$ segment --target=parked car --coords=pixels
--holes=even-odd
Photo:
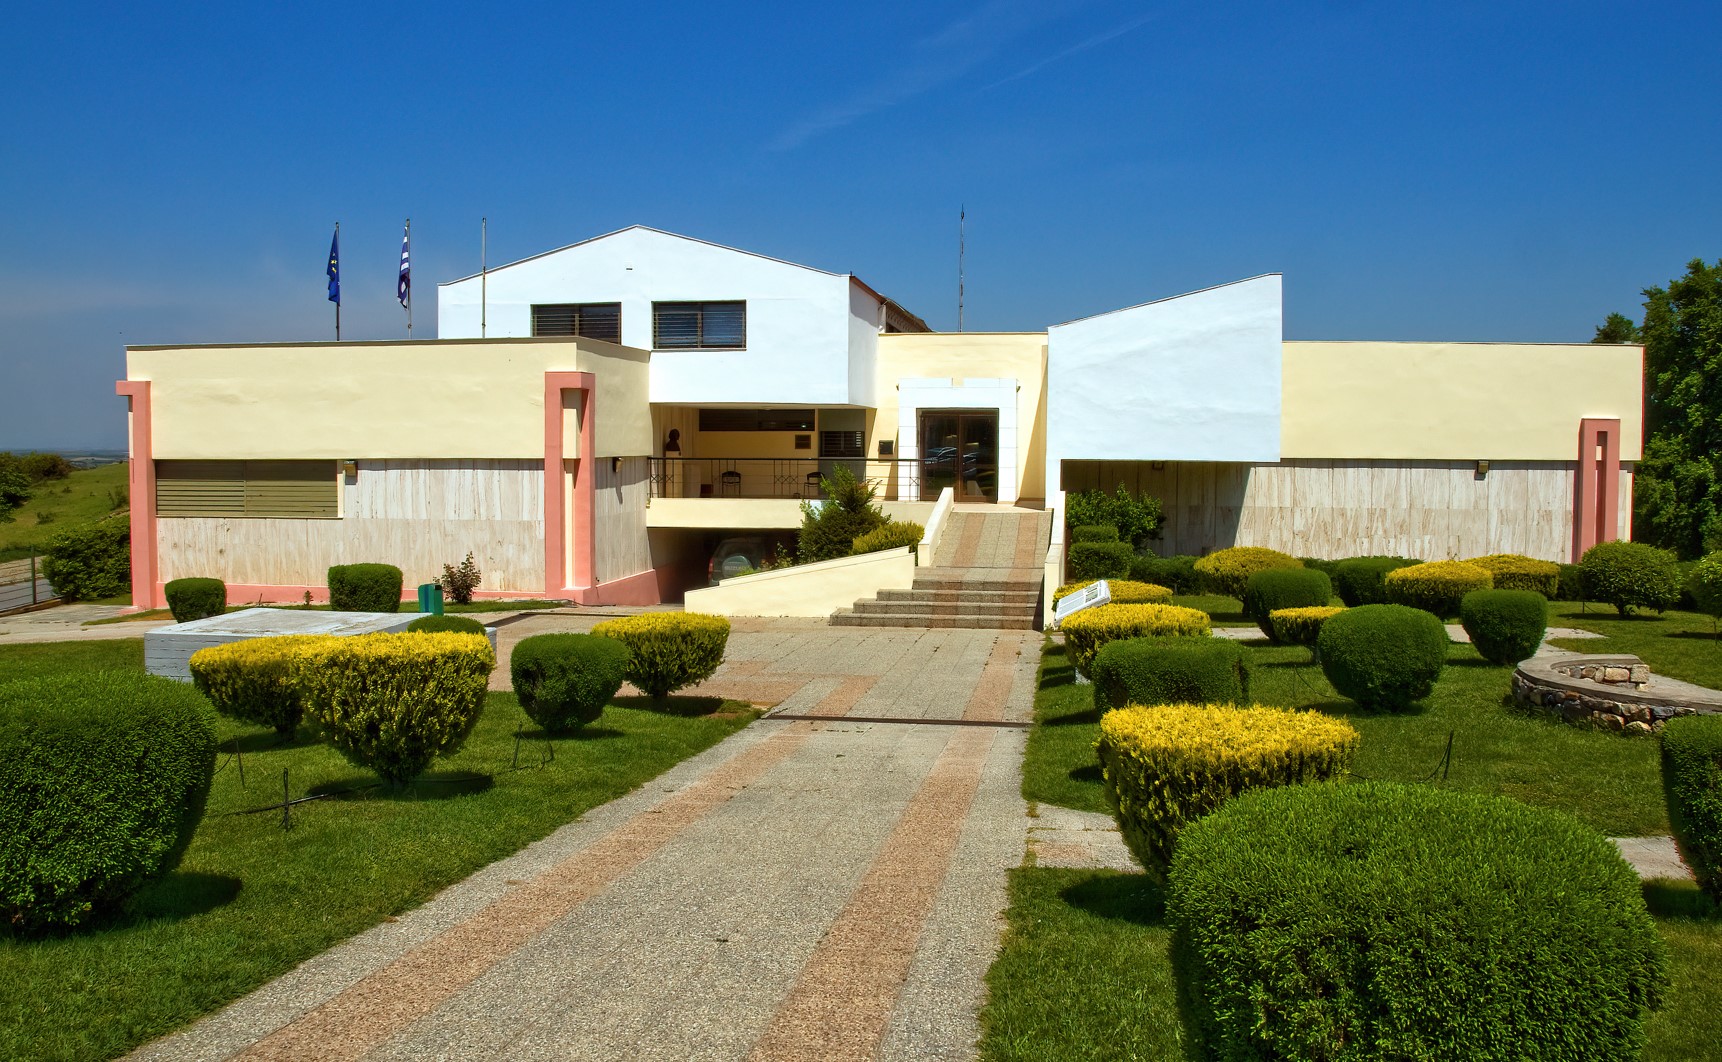
[[[715,585],[722,580],[762,569],[768,558],[789,553],[793,547],[793,535],[758,534],[722,538],[713,549],[708,566],[708,585]]]

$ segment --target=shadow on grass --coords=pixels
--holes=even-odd
[[[577,741],[606,740],[625,737],[625,732],[614,728],[595,725],[586,725],[575,728],[552,732],[537,728],[523,730],[518,734],[523,743],[523,752],[525,742],[570,740]]]
[[[1046,718],[1039,722],[1040,726],[1052,727],[1072,725],[1090,725],[1099,723],[1102,713],[1099,709],[1090,709]]]
[[[1486,669],[1507,670],[1517,665],[1506,665],[1498,664],[1479,658],[1448,659],[1446,666],[1451,667]]]
[[[234,900],[242,889],[242,880],[230,876],[178,870],[148,884],[132,899],[123,916],[128,921],[170,922],[211,912]]]
[[[311,787],[306,796],[329,796],[341,800],[408,801],[439,800],[485,792],[494,787],[495,779],[491,774],[459,771],[430,771],[401,787],[390,786],[370,774],[328,781]]]
[[[218,747],[218,755],[230,753],[237,749],[242,755],[246,755],[311,747],[321,742],[309,728],[302,726],[292,734],[284,737],[272,730],[256,731],[223,740]]]
[[[1665,637],[1684,639],[1711,641],[1722,641],[1722,631],[1714,632],[1692,631],[1669,632]]]
[[[668,715],[685,717],[713,715],[720,712],[728,702],[724,698],[709,696],[671,695],[661,699],[643,695],[618,696],[613,702],[616,706]]]
[[[1300,660],[1271,661],[1263,663],[1253,663],[1251,667],[1265,669],[1305,669],[1314,668],[1319,669],[1319,664],[1310,658]]]
[[[1145,926],[1160,927],[1165,926],[1165,902],[1162,888],[1144,873],[1114,873],[1091,877],[1061,891],[1060,896],[1066,903],[1095,917],[1125,921]]]
[[[1339,699],[1310,704],[1303,707],[1339,717],[1348,718],[1399,718],[1423,715],[1428,709],[1428,702],[1415,702],[1402,711],[1393,712],[1377,709],[1367,708],[1347,699]]]
[[[1103,783],[1104,779],[1102,768],[1097,764],[1090,764],[1071,769],[1068,773],[1070,780],[1081,782]]]
[[[1663,918],[1679,918],[1698,921],[1722,922],[1722,908],[1701,891],[1694,882],[1663,879],[1654,879],[1641,882],[1641,888],[1647,907],[1652,915]]]
[[[1057,668],[1047,668],[1043,673],[1040,685],[1041,690],[1070,685],[1076,683],[1076,675],[1073,667],[1061,667]]]

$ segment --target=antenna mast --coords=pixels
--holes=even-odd
[[[965,288],[964,260],[966,248],[966,206],[960,206],[959,225],[959,279],[958,302],[958,332],[964,331],[964,310]]]

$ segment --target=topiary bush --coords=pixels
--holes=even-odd
[[[1722,904],[1722,715],[1694,715],[1667,720],[1661,732],[1661,773],[1672,829],[1682,860],[1693,872],[1701,888],[1716,903]]]
[[[1539,591],[1519,589],[1473,591],[1464,597],[1461,607],[1462,624],[1473,646],[1484,659],[1497,664],[1515,664],[1532,656],[1541,644],[1547,624],[1547,599]]]
[[[1100,579],[1123,579],[1129,576],[1135,554],[1130,546],[1121,542],[1078,542],[1069,547],[1068,574],[1071,580],[1085,583]]]
[[[1159,499],[1146,494],[1134,495],[1121,482],[1112,494],[1097,489],[1073,492],[1066,494],[1066,525],[1068,529],[1084,526],[1109,525],[1117,529],[1121,541],[1133,546],[1152,536],[1161,524],[1162,511]]]
[[[1273,640],[1278,643],[1304,646],[1310,648],[1315,658],[1319,659],[1318,642],[1320,631],[1328,619],[1344,611],[1344,607],[1323,605],[1277,609],[1270,612],[1268,618]]]
[[[1679,596],[1680,582],[1674,554],[1645,544],[1626,541],[1602,542],[1586,551],[1580,562],[1586,591],[1590,600],[1614,605],[1620,615],[1628,615],[1638,606],[1659,612],[1673,606]]]
[[[1242,599],[1244,615],[1255,620],[1264,635],[1277,641],[1268,615],[1274,610],[1295,608],[1327,606],[1333,595],[1329,577],[1321,571],[1304,568],[1274,568],[1256,572],[1248,579]]]
[[[527,637],[515,646],[509,664],[514,691],[525,714],[544,731],[555,733],[583,726],[595,721],[626,679],[630,655],[627,646],[615,638],[573,633],[548,633]]]
[[[1095,655],[1091,668],[1094,706],[1101,713],[1130,704],[1153,705],[1184,703],[1207,704],[1244,704],[1249,696],[1250,665],[1247,651],[1232,640],[1216,638],[1152,637],[1117,640],[1103,645]]]
[[[1421,563],[1407,557],[1373,556],[1347,559],[1337,562],[1334,568],[1332,578],[1335,590],[1346,606],[1351,607],[1367,604],[1387,603],[1385,577],[1391,571]]]
[[[662,699],[675,690],[696,684],[711,676],[722,663],[730,628],[729,621],[721,617],[698,613],[654,612],[603,621],[592,628],[591,634],[617,639],[632,653],[626,678],[637,688],[656,699]]]
[[[1182,831],[1165,890],[1174,964],[1199,1057],[1234,1059],[1595,1059],[1636,1060],[1645,1042],[1644,1022],[1668,991],[1668,959],[1633,872],[1608,840],[1569,815],[1503,798],[1415,785],[1365,783],[1266,789],[1244,795]]]
[[[1107,580],[1111,603],[1122,604],[1169,603],[1174,595],[1167,587],[1141,583],[1126,579]],[[1052,604],[1056,606],[1062,599],[1093,584],[1094,580],[1066,583],[1054,592]]]
[[[1722,617],[1722,552],[1712,552],[1693,565],[1686,579],[1686,591],[1692,599],[1695,609],[1714,617]]]
[[[454,633],[475,634],[488,637],[488,632],[482,623],[468,617],[453,615],[426,615],[412,621],[406,628],[407,633]]]
[[[926,530],[921,524],[911,521],[892,521],[853,539],[852,554],[857,555],[903,547],[917,547],[922,540]]]
[[[1563,563],[1558,565],[1559,571],[1556,600],[1565,601],[1584,601],[1588,599],[1583,579],[1583,570],[1580,565]]]
[[[1400,605],[1384,604],[1349,608],[1324,622],[1316,643],[1323,672],[1336,690],[1366,709],[1401,712],[1430,694],[1445,664],[1449,640],[1441,622],[1425,610]]]
[[[336,636],[323,635],[290,635],[249,639],[198,649],[187,661],[197,689],[204,694],[219,713],[242,722],[269,727],[285,738],[293,734],[303,718],[303,704],[296,678],[303,659],[298,650]]]
[[[1095,655],[1104,644],[1118,639],[1158,636],[1190,636],[1209,635],[1212,622],[1207,613],[1194,609],[1171,605],[1153,604],[1108,604],[1074,613],[1061,622],[1060,628],[1064,634],[1066,653],[1079,673],[1087,677]]]
[[[436,756],[452,753],[462,745],[481,714],[495,657],[485,637],[460,633],[380,634],[312,639],[298,646],[294,684],[299,690],[306,716],[351,763],[373,770],[389,785],[400,788],[422,774]]]
[[[1360,741],[1357,731],[1347,722],[1318,713],[1262,707],[1175,704],[1152,707],[1133,705],[1104,714],[1097,748],[1108,800],[1128,848],[1153,879],[1164,883],[1181,830],[1240,794],[1259,788],[1338,779],[1348,771]]]
[[[801,502],[802,522],[798,531],[797,554],[803,564],[851,555],[856,539],[886,525],[887,519],[875,501],[876,487],[870,481],[858,480],[849,466],[838,464],[819,480],[825,500]]]
[[[1144,556],[1139,555],[1132,561],[1129,577],[1135,581],[1168,587],[1176,594],[1195,594],[1201,590],[1201,578],[1194,566],[1197,557],[1184,555],[1162,558],[1150,555]]]
[[[147,881],[176,867],[203,813],[214,767],[216,739],[208,706],[196,691],[183,683],[131,672],[82,670],[76,674],[0,683],[0,922],[20,934],[67,928],[117,908]]]
[[[1294,557],[1265,547],[1233,547],[1219,550],[1194,561],[1194,568],[1202,576],[1206,588],[1213,592],[1241,598],[1250,576],[1259,571],[1277,568],[1299,568],[1303,565]]]
[[[334,611],[392,613],[399,611],[403,585],[403,577],[400,568],[388,564],[363,563],[331,566],[327,572],[330,608]]]
[[[1094,542],[1120,542],[1119,530],[1116,526],[1108,524],[1092,524],[1073,527],[1070,532],[1070,539],[1071,543]]]
[[[214,578],[182,578],[168,581],[164,587],[164,594],[173,619],[178,623],[183,623],[224,614],[226,606],[226,585],[222,580]]]
[[[1419,564],[1390,571],[1383,577],[1388,603],[1422,609],[1443,620],[1457,616],[1464,596],[1475,590],[1493,588],[1492,576],[1487,569],[1466,562],[1442,561]]]
[[[1484,568],[1490,572],[1494,589],[1535,591],[1552,601],[1559,592],[1560,564],[1515,554],[1495,554],[1470,559],[1466,562]]]
[[[129,521],[121,517],[60,533],[51,540],[43,556],[42,573],[59,597],[67,601],[100,599],[126,594],[130,589]]]
[[[1327,575],[1331,580],[1339,560],[1310,557],[1298,557],[1300,564],[1305,568],[1320,571]]]

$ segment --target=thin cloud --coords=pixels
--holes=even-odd
[[[1155,12],[1137,18],[1119,26],[1096,35],[1035,62],[1013,74],[984,86],[980,91],[984,92],[1030,76],[1048,66],[1116,39],[1160,17],[1161,12]]]

